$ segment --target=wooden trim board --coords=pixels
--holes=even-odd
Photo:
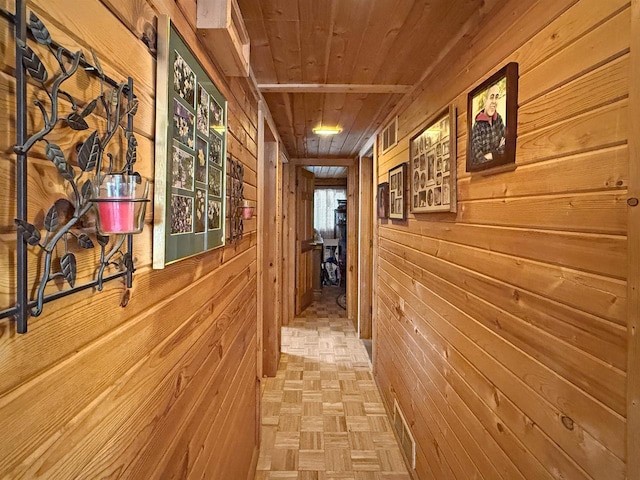
[[[638,115],[640,108],[640,0],[632,0],[630,47],[631,63],[629,89],[629,133],[628,137],[629,153],[628,220],[628,280],[627,284],[628,306],[628,327],[627,405],[627,479],[640,478],[640,410],[640,265],[640,205],[630,206],[640,198],[640,139],[637,134],[640,130],[640,119]]]

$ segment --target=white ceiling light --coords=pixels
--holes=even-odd
[[[319,135],[334,135],[338,134],[342,131],[342,127],[328,127],[320,126],[322,127],[317,127],[313,128],[313,133]]]

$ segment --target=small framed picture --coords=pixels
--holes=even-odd
[[[467,124],[468,138],[466,172],[482,171],[490,168],[515,162],[518,90],[518,63],[511,62],[477,86],[468,94],[467,105]]]
[[[410,212],[416,213],[456,211],[456,109],[451,105],[430,119],[422,129],[410,139],[410,146],[409,150],[411,155],[409,172],[410,194]],[[437,195],[440,190],[446,188],[448,195]],[[436,197],[441,201],[436,203]]]
[[[405,189],[406,163],[400,165],[389,171],[389,182],[390,186],[389,193],[389,205],[390,207],[389,218],[392,219],[406,220],[405,201],[404,193]]]
[[[378,185],[377,196],[377,206],[378,218],[383,219],[387,219],[389,216],[389,182],[385,182]]]

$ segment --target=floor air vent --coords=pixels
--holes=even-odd
[[[411,468],[415,470],[415,441],[412,435],[402,412],[396,400],[394,398],[394,408],[393,412],[394,428],[400,441],[401,446],[406,458],[410,462]]]

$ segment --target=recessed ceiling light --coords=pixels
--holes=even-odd
[[[313,127],[313,132],[318,135],[334,135],[338,134],[342,131],[342,127],[315,127],[314,129]]]

